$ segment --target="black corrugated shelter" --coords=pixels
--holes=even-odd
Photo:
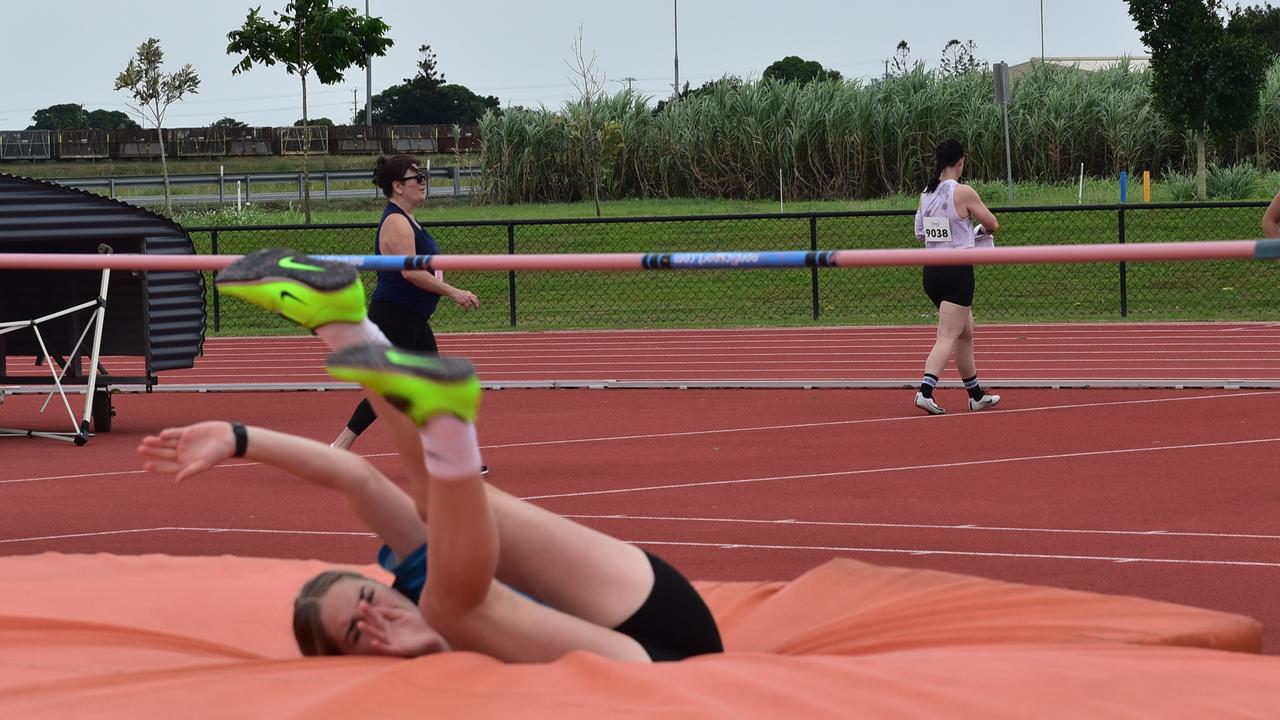
[[[0,253],[96,253],[103,244],[114,253],[194,254],[194,245],[182,227],[168,219],[125,203],[56,184],[0,173]],[[158,371],[193,367],[195,357],[201,353],[205,332],[205,281],[201,272],[115,272],[111,273],[101,351],[102,355],[142,356],[145,369],[144,376],[123,377],[110,374],[110,368],[102,367],[98,386],[156,384]],[[39,317],[97,297],[101,272],[89,271],[0,270],[0,321],[13,321]],[[40,355],[33,333],[15,332],[0,336],[0,384],[51,384],[51,378],[35,379],[26,375],[10,380],[5,365],[6,355]],[[84,325],[83,319],[72,316],[53,320],[41,330],[52,354],[68,360]],[[94,421],[97,431],[109,430],[109,413],[100,418],[95,401]],[[74,372],[63,383],[75,383]]]

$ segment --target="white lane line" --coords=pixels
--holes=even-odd
[[[169,477],[158,473],[152,473],[139,469],[71,474],[48,476],[37,476],[25,478],[7,479],[0,480],[0,485],[9,484],[16,484],[45,481],[83,479],[121,476],[152,475],[167,482],[173,482]],[[248,462],[218,464],[215,469],[227,469],[254,466],[260,463]],[[365,457],[391,456],[395,453],[385,453],[377,455],[370,455]]]
[[[952,413],[941,416],[931,416],[917,413],[907,416],[868,418],[744,427],[613,436],[490,444],[484,445],[482,449],[509,448],[650,439],[753,432],[786,430],[873,424],[901,421],[945,421],[949,418],[975,418],[980,416],[976,413]],[[1276,391],[1254,391],[1192,396],[1175,398],[1153,398],[1133,400],[1070,404],[1004,409],[997,411],[1002,414],[1006,414],[1147,404],[1273,395],[1280,394]]]
[[[372,538],[377,537],[376,533],[348,531],[326,531],[234,528],[202,527],[184,527],[165,526],[159,527],[112,530],[16,538],[0,539],[0,544],[7,544],[56,540],[63,540],[148,533],[181,532],[216,534],[238,533],[243,534],[264,534],[310,536],[331,536]]]
[[[702,517],[652,516],[621,514],[594,515],[590,514],[563,514],[567,518],[589,520],[615,520],[664,522],[671,523],[693,523],[802,526],[866,528],[877,529],[950,530],[988,532],[1099,535],[1144,536],[1148,537],[1280,540],[1280,534],[1224,533],[1180,531],[1053,528],[990,526],[963,524],[880,523],[848,521],[814,521],[791,519],[710,518]]]
[[[669,541],[635,539],[626,541],[638,545],[696,547],[730,550],[741,549],[816,552],[903,554],[918,556],[954,556],[1073,561],[1096,561],[1122,563],[1146,563],[1223,566],[1280,567],[1280,562],[1137,557],[1131,556],[1102,556],[1038,553],[986,552],[950,550],[926,548],[901,548],[813,545]],[[63,534],[21,538],[0,539],[0,544],[11,544],[151,533],[261,534],[307,536],[327,536],[375,538],[373,533],[364,532],[192,527],[156,527],[120,530]]]
[[[859,425],[901,421],[964,422],[958,418],[976,418],[984,416],[978,413],[954,413],[941,416],[915,415],[770,425],[654,433],[487,444],[481,445],[481,450],[643,440],[754,432],[772,432],[788,430]],[[1154,398],[1004,409],[984,414],[989,418],[997,414],[1005,414],[1138,405],[1172,402],[1181,402],[1278,395],[1280,391],[1252,391],[1248,392],[1225,392],[1217,394],[1167,398]],[[126,470],[6,479],[0,479],[0,485],[55,480],[81,479],[144,474],[143,470]],[[247,467],[258,463],[230,463],[218,465],[217,469]],[[365,458],[395,457],[395,453],[358,454]]]
[[[1078,561],[1096,561],[1120,563],[1149,563],[1191,565],[1234,566],[1280,568],[1280,562],[1229,560],[1213,560],[1116,556],[1073,555],[1067,554],[986,552],[926,549],[887,548],[844,546],[808,545],[785,545],[699,542],[662,541],[631,539],[626,541],[638,545],[700,547],[723,549],[779,550],[786,551],[897,554],[920,556],[934,555],[1018,559]]]
[[[1092,457],[1240,446],[1274,443],[1280,443],[1280,437],[1154,447],[1129,448],[1009,457],[942,463],[915,465],[771,476],[715,481],[704,481],[646,486],[525,496],[524,500],[538,500],[619,494],[745,484],[867,475],[925,470],[944,470],[953,468]]]

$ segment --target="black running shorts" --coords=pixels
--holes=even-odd
[[[939,307],[943,301],[966,307],[972,307],[975,287],[974,266],[924,266],[923,271],[923,288],[935,307]]]

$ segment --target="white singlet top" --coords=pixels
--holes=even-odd
[[[958,248],[989,247],[993,246],[993,238],[990,234],[977,235],[977,226],[973,225],[972,218],[959,218],[954,207],[953,198],[958,181],[949,179],[941,182],[933,193],[922,193],[919,207],[915,216],[915,234],[918,240],[924,242],[926,248]]]

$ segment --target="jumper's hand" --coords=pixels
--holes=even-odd
[[[442,638],[428,626],[418,610],[386,605],[374,606],[363,600],[358,605],[360,614],[357,628],[368,638],[370,646],[377,654],[404,657],[417,657],[445,649]]]
[[[229,422],[210,421],[183,427],[165,429],[157,436],[146,436],[137,449],[137,453],[145,459],[144,468],[149,471],[175,475],[179,482],[211,468],[220,462],[233,456],[235,448],[235,440]]]

